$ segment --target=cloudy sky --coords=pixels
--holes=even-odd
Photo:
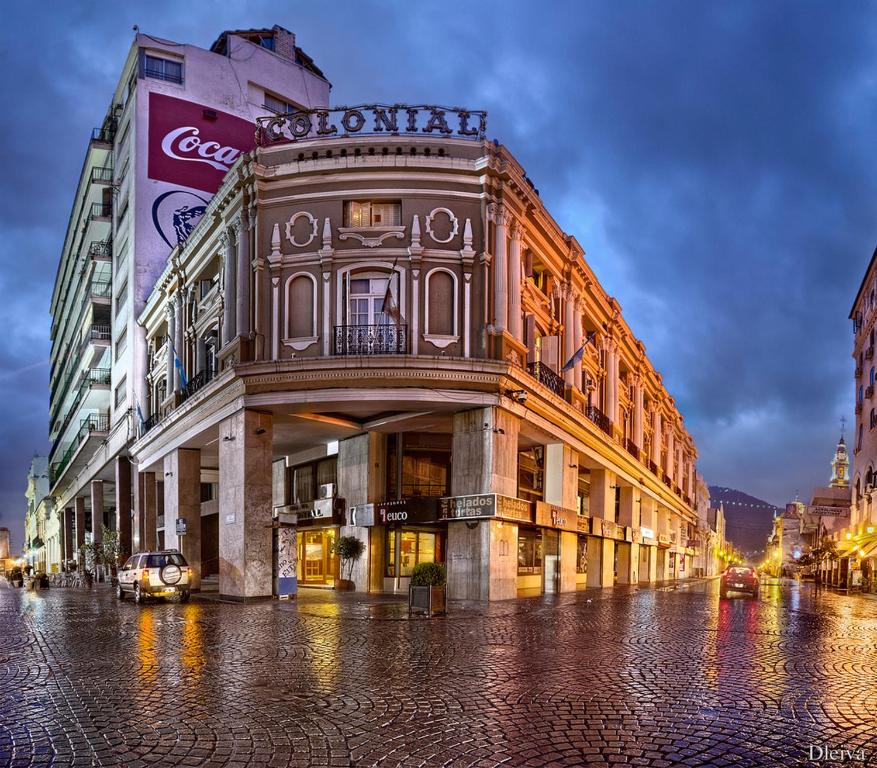
[[[0,244],[0,521],[21,545],[26,470],[33,452],[47,450],[49,298],[87,138],[104,114],[132,38],[132,24],[150,34],[207,47],[223,29],[283,25],[332,80],[334,103],[421,102],[468,105],[489,110],[489,132],[515,152],[563,229],[576,235],[606,289],[615,296],[681,409],[700,450],[700,468],[711,484],[733,486],[778,504],[825,481],[842,414],[852,418],[852,338],[848,311],[877,239],[876,141],[877,52],[874,9],[859,3],[548,2],[188,2],[93,3],[81,2],[6,5],[0,39],[0,86],[6,107],[1,111]]]

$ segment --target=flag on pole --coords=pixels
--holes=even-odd
[[[136,413],[139,421],[141,434],[144,430],[146,421],[143,415],[141,406],[135,394],[135,399]]]
[[[566,363],[562,368],[562,372],[568,371],[574,368],[583,358],[585,348],[590,341],[592,341],[596,334],[594,333],[589,334],[585,340],[579,348]]]
[[[188,381],[183,363],[182,362],[178,355],[172,340],[168,339],[171,346],[174,362],[174,366],[178,372],[181,384],[184,389],[188,386]]]
[[[391,318],[396,325],[402,324],[402,318],[400,310],[392,291],[392,274],[387,283],[387,288],[382,303],[381,312]],[[394,269],[393,274],[397,274]]]

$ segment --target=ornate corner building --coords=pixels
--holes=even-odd
[[[367,546],[352,572],[357,590],[404,591],[416,563],[444,562],[450,598],[490,599],[688,577],[696,556],[695,462],[698,453],[677,409],[613,298],[605,293],[575,238],[559,229],[524,170],[505,147],[486,138],[486,114],[427,106],[374,106],[302,110],[260,122],[255,150],[239,157],[184,242],[174,248],[136,320],[145,342],[134,369],[142,372],[142,417],[129,452],[134,466],[132,548],[179,547],[202,578],[218,576],[220,593],[245,599],[272,594],[274,521],[279,513],[296,515],[295,575],[300,585],[331,586],[339,574],[333,544],[342,535],[358,536]]]

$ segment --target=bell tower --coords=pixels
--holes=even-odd
[[[834,487],[845,488],[849,486],[848,470],[849,466],[849,462],[842,430],[842,432],[837,446],[835,455],[831,463],[832,469],[832,475],[830,483],[830,487]]]

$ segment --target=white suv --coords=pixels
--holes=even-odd
[[[118,599],[122,600],[128,592],[132,593],[136,603],[142,603],[148,597],[157,597],[178,596],[181,603],[189,600],[192,570],[177,549],[136,554],[130,557],[119,571],[116,592]]]

